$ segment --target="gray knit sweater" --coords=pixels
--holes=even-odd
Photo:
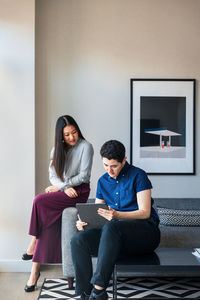
[[[87,141],[79,138],[75,146],[71,147],[67,153],[66,156],[64,172],[63,174],[64,182],[58,177],[52,164],[53,155],[54,151],[54,148],[52,149],[50,157],[51,161],[49,167],[49,179],[52,185],[58,186],[59,190],[63,190],[69,187],[79,186],[82,183],[89,183],[90,180],[92,164],[94,151],[92,145]]]

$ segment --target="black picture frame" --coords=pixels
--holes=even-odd
[[[145,170],[150,175],[195,175],[195,100],[196,80],[194,79],[144,78],[130,78],[130,163]]]

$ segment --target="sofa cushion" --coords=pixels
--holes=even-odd
[[[187,227],[181,226],[169,226],[161,225],[159,226],[161,233],[161,241],[159,246],[162,247],[170,247],[175,248],[179,247],[188,248],[199,248],[200,246],[200,237],[199,239],[200,233],[200,227],[196,226]]]
[[[170,226],[200,226],[200,210],[191,210],[173,209],[165,208],[161,207],[157,207],[158,214],[160,219],[160,224]]]

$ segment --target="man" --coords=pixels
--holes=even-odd
[[[134,166],[129,165],[126,159],[124,146],[120,141],[112,140],[105,143],[101,148],[100,152],[106,172],[98,181],[96,196],[96,203],[106,203],[110,210],[99,209],[98,214],[109,220],[101,229],[97,228],[82,230],[87,223],[81,221],[77,221],[77,227],[80,232],[73,237],[71,243],[72,257],[75,270],[76,282],[76,294],[81,296],[81,300],[107,300],[108,296],[106,290],[113,271],[114,265],[120,254],[139,254],[152,252],[156,249],[160,242],[159,219],[157,214],[152,206],[151,191],[152,185],[144,171]],[[92,267],[91,255],[98,256],[96,271],[93,276]]]

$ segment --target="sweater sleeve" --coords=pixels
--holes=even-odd
[[[69,178],[66,178],[65,181],[64,189],[71,187],[77,186],[83,183],[89,182],[91,174],[91,170],[92,166],[93,158],[94,151],[92,146],[89,142],[85,143],[81,157],[79,173],[76,175]]]

